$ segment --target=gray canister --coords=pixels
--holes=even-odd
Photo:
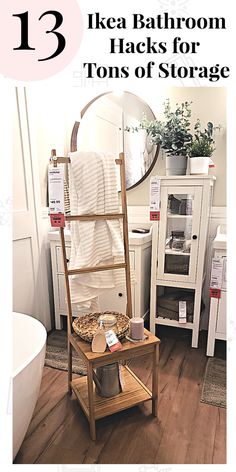
[[[166,175],[168,176],[181,175],[186,175],[187,163],[187,156],[171,155],[166,155]]]
[[[111,397],[117,395],[122,391],[120,379],[119,364],[117,363],[113,363],[100,367],[96,369],[96,374],[93,370],[93,378],[96,385],[96,390],[99,395],[103,397]]]

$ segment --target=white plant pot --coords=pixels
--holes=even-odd
[[[201,174],[208,174],[208,171],[210,162],[212,162],[210,158],[205,156],[203,157],[190,157],[189,160],[189,168],[190,174],[196,175]]]

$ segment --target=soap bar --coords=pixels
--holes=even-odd
[[[130,321],[130,336],[132,339],[139,340],[143,340],[144,338],[144,322],[143,318],[139,317],[132,317]]]

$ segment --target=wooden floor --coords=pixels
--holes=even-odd
[[[205,355],[207,343],[203,335],[200,340],[200,346],[197,350],[190,347],[190,331],[161,327],[159,334],[161,341],[160,372],[159,379],[160,390],[159,403],[159,418],[154,418],[151,414],[151,402],[97,421],[97,442],[90,440],[88,423],[75,397],[67,395],[67,373],[62,371],[46,367],[44,369],[40,393],[32,421],[20,450],[15,460],[15,464],[179,464],[226,463],[226,410],[205,404],[200,403],[201,387],[207,359]],[[149,387],[151,376],[148,355],[132,362],[132,368]],[[215,354],[219,357],[224,357],[224,343],[218,340]]]

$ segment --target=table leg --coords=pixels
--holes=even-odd
[[[72,379],[72,348],[69,338],[68,340],[68,391],[71,396],[72,392],[71,383]]]
[[[158,374],[159,354],[159,344],[158,344],[154,346],[153,357],[153,365],[152,384],[152,414],[157,417],[158,415]]]
[[[214,356],[215,342],[215,335],[217,323],[217,318],[218,306],[219,300],[216,298],[211,298],[210,307],[209,324],[208,329],[207,350],[206,355],[209,356]]]
[[[95,423],[94,404],[93,384],[93,369],[91,364],[88,364],[87,369],[87,374],[88,390],[89,410],[89,415],[90,431],[90,435],[92,440],[96,440],[96,428]]]

